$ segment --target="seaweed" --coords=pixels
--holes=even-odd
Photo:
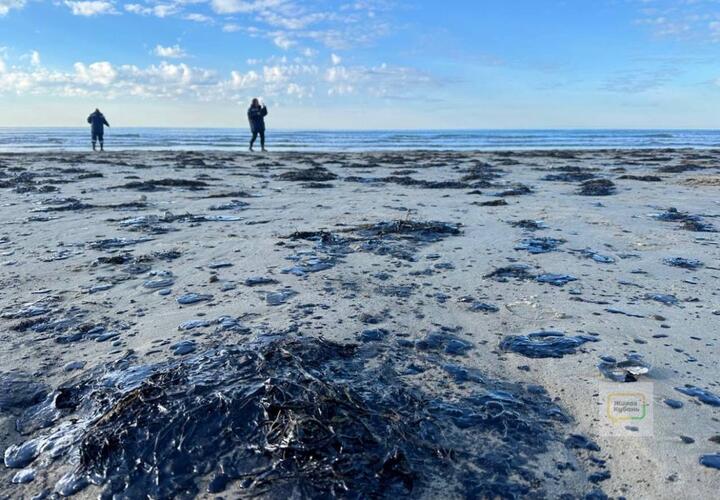
[[[110,189],[130,189],[147,192],[156,191],[174,187],[187,189],[193,191],[198,190],[202,190],[210,186],[210,185],[203,181],[188,179],[160,179],[141,181],[132,181],[125,184],[111,187]]]
[[[338,176],[322,166],[318,166],[307,169],[301,169],[291,170],[275,176],[278,180],[286,181],[307,182],[322,182],[336,180]]]
[[[607,179],[595,179],[586,181],[581,184],[579,194],[585,196],[606,196],[614,194],[616,190],[615,185],[613,182]]]

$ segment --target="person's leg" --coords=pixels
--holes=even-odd
[[[253,131],[252,133],[252,137],[250,143],[250,148],[249,146],[250,151],[253,151],[253,147],[254,143],[257,138],[257,132]]]
[[[99,140],[100,147],[100,151],[104,151],[104,138],[103,134],[99,134],[98,138]]]
[[[93,151],[96,151],[96,146],[97,136],[94,132],[90,135],[92,135],[92,145]]]
[[[260,130],[261,147],[262,151],[265,151],[265,132],[263,129],[261,132]]]

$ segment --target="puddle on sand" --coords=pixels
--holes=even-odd
[[[404,349],[382,359],[354,345],[342,345],[311,338],[299,339],[267,337],[249,345],[218,347],[202,353],[154,365],[136,366],[133,356],[87,371],[70,380],[18,418],[18,431],[33,438],[6,451],[5,464],[17,469],[32,466],[38,477],[46,478],[60,495],[74,494],[93,484],[102,488],[101,497],[193,497],[203,490],[216,494],[225,490],[239,498],[255,496],[309,498],[341,496],[346,498],[440,496],[479,498],[544,498],[551,492],[580,496],[599,493],[577,465],[545,476],[537,465],[557,453],[557,464],[578,463],[573,449],[563,447],[567,418],[540,387],[496,381],[454,364],[452,372],[463,373],[462,386],[446,386],[439,397],[398,373],[424,372],[450,375],[442,354],[420,355]],[[14,485],[19,493],[32,486]]]

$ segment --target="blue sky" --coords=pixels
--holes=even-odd
[[[269,126],[282,128],[715,128],[720,126],[720,0],[449,0],[445,1],[411,0],[0,0],[0,126],[81,126],[88,112],[99,106],[115,126],[246,126],[245,110],[251,97],[261,96],[270,108]]]

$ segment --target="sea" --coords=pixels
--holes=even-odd
[[[589,149],[720,148],[720,130],[530,130],[375,130],[371,131],[343,130],[278,130],[267,131],[267,148],[273,151],[376,151],[399,150],[523,150],[546,149]],[[249,134],[246,128],[111,128],[106,131],[105,140],[107,150],[247,150]],[[89,128],[0,128],[0,152],[63,151],[83,151],[90,147]]]

